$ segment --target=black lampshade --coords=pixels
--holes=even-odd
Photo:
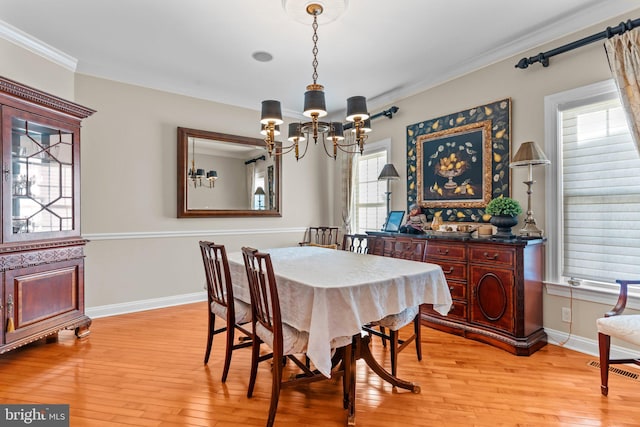
[[[212,170],[208,172],[207,173],[207,178],[212,179],[216,179],[218,177],[217,172],[218,171]]]
[[[288,140],[293,142],[296,138],[297,138],[299,142],[304,141],[305,139],[304,135],[301,130],[301,124],[297,122],[293,122],[295,123],[290,123],[288,126]]]
[[[344,138],[344,131],[343,126],[341,122],[332,122],[331,125],[330,132],[330,136],[335,138],[339,140],[343,140]]]
[[[263,196],[267,194],[265,193],[264,189],[260,186],[255,190],[254,195],[258,195],[258,196],[262,195]]]
[[[304,110],[303,115],[307,117],[312,117],[312,113],[317,113],[319,117],[323,117],[327,115],[324,93],[322,90],[309,90],[305,92],[304,99]]]
[[[399,179],[399,175],[393,164],[385,164],[383,168],[378,177],[378,180],[394,180]]]
[[[204,177],[205,175],[205,170],[203,169],[198,168],[196,171],[196,176],[200,177]]]
[[[278,125],[283,123],[280,102],[276,100],[266,100],[262,102],[261,121],[259,121],[263,124],[267,124],[270,122],[274,122],[274,124]]]
[[[346,121],[354,122],[356,117],[358,117],[362,120],[365,120],[369,118],[368,110],[366,103],[366,98],[363,96],[353,96],[347,99],[347,114]]]

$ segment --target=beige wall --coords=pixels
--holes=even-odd
[[[282,170],[282,218],[243,218],[177,219],[176,214],[177,127],[183,127],[256,137],[259,121],[257,112],[83,75],[76,75],[76,101],[98,111],[84,122],[82,137],[82,234],[92,240],[87,246],[86,279],[87,307],[93,307],[156,298],[161,298],[202,291],[203,273],[196,241],[206,238],[226,244],[230,252],[248,244],[260,248],[293,244],[300,242],[305,226],[329,222],[330,212],[320,195],[331,193],[330,183],[324,177],[324,160],[312,146],[307,157],[298,163],[290,157],[284,158]]]
[[[340,225],[339,182],[333,179],[337,165],[325,157],[319,147],[310,147],[306,158],[298,162],[288,156],[283,161],[282,218],[236,218],[176,219],[176,128],[180,126],[255,137],[259,112],[234,107],[73,73],[0,39],[0,74],[77,102],[98,111],[83,123],[82,162],[82,234],[92,240],[86,248],[86,303],[89,310],[107,307],[143,307],[140,301],[169,301],[180,295],[202,295],[203,277],[197,246],[199,239],[213,239],[236,251],[245,244],[263,248],[294,244],[300,240],[304,227],[314,224]],[[490,66],[416,95],[394,102],[401,109],[392,120],[382,118],[374,121],[370,142],[390,138],[392,142],[392,159],[401,175],[405,176],[406,125],[508,97],[512,99],[512,153],[524,141],[532,140],[544,146],[543,100],[546,95],[611,78],[601,42],[550,59],[552,65],[546,69],[536,64],[525,70],[514,69],[514,64],[521,58],[588,35],[628,18],[624,16]],[[574,309],[574,333],[591,340],[595,338],[594,319],[609,308],[609,304],[578,302]],[[567,298],[545,295],[544,328],[569,333],[568,324],[560,322],[560,307],[569,305]],[[543,170],[535,170],[534,205],[538,222],[544,229],[545,219]],[[406,209],[406,182],[401,180],[391,183],[393,209]],[[524,171],[515,170],[512,179],[512,196],[525,203]]]
[[[0,75],[26,85],[39,89],[68,100],[74,100],[74,80],[75,76],[73,71],[69,69],[56,64],[36,54],[22,48],[0,37]]]
[[[545,144],[544,111],[544,97],[562,91],[609,79],[611,75],[602,43],[595,43],[550,59],[550,66],[546,68],[537,63],[525,70],[515,69],[515,65],[522,57],[534,55],[601,31],[608,26],[614,26],[638,13],[620,17],[492,65],[418,94],[393,103],[400,109],[391,121],[383,117],[372,122],[374,140],[392,138],[392,159],[403,179],[391,182],[392,209],[406,210],[406,184],[406,126],[422,121],[460,111],[505,98],[512,98],[511,142],[513,155],[523,141],[534,141],[543,149]],[[612,295],[608,304],[600,304],[574,300],[573,323],[571,330],[568,323],[561,322],[561,308],[572,306],[567,298],[544,294],[544,327],[548,329],[592,340],[597,339],[595,320],[614,305],[616,299]],[[546,216],[555,214],[544,210],[545,168],[535,168],[534,173],[535,184],[532,203],[538,225],[544,229]],[[526,168],[516,168],[512,174],[512,196],[517,199],[525,206],[527,201],[526,186],[522,183],[526,178]],[[546,236],[551,240],[555,236]]]

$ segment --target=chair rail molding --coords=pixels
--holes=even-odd
[[[251,229],[210,229],[192,230],[170,231],[130,232],[96,233],[86,233],[81,236],[89,241],[112,240],[143,239],[196,237],[209,236],[245,235],[268,234],[295,233],[302,234],[307,230],[307,227],[292,227],[290,228],[273,228]]]

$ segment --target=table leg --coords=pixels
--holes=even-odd
[[[371,353],[370,348],[370,336],[358,334],[359,335],[354,336],[353,343],[354,349],[352,350],[355,354],[354,360],[360,359],[364,359],[368,366],[379,376],[384,380],[396,387],[409,390],[415,393],[420,393],[421,390],[419,385],[414,383],[402,380],[394,376],[384,369],[375,359]]]
[[[353,350],[353,345],[344,347],[344,356],[343,360],[344,364],[344,408],[347,409],[347,426],[355,426],[355,400],[356,370],[356,363],[355,354]]]

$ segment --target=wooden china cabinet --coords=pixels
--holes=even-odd
[[[95,111],[0,76],[1,151],[2,155],[2,227],[0,235],[0,317],[2,328],[0,335],[0,354],[44,337],[54,337],[61,329],[74,329],[78,337],[88,336],[91,320],[84,314],[84,247],[87,241],[80,237],[80,122]]]

